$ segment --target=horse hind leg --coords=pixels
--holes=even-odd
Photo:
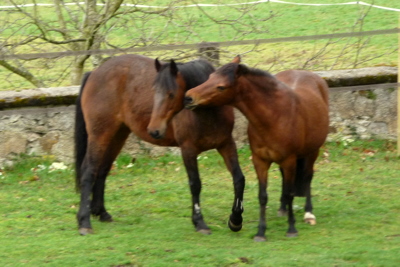
[[[303,218],[305,222],[311,225],[316,225],[316,216],[312,212],[313,207],[311,200],[311,183],[313,175],[313,165],[316,159],[315,153],[311,157],[305,158],[297,159],[296,166],[296,196],[305,196],[306,198],[304,209],[305,211],[304,218]],[[283,196],[281,199],[281,206],[280,212],[285,201]],[[287,210],[286,213],[282,213],[283,215],[287,215]]]
[[[307,176],[307,181],[306,196],[306,200],[304,208],[305,212],[304,217],[304,221],[309,224],[312,225],[316,225],[316,216],[312,213],[313,209],[313,207],[311,199],[311,183],[313,175],[313,170],[311,170],[309,174]]]
[[[277,216],[280,217],[287,217],[288,215],[287,206],[288,204],[285,196],[284,195],[284,174],[282,168],[279,168],[280,170],[281,175],[282,179],[281,192],[280,203],[280,207],[278,210]]]
[[[99,220],[103,222],[111,222],[113,221],[112,217],[107,211],[104,205],[104,196],[106,176],[108,175],[110,168],[111,170],[112,163],[106,162],[104,162],[102,168],[104,168],[100,171],[98,176],[93,186],[93,198],[91,204],[91,214],[96,217],[99,217]]]
[[[306,200],[304,210],[305,210],[304,219],[305,222],[311,225],[316,225],[316,218],[312,211],[313,208],[311,200],[311,182],[313,174],[312,165],[311,169],[307,168],[305,159],[297,159],[296,175],[296,179],[302,183],[298,186],[303,188],[299,190],[305,194]],[[278,211],[278,217],[284,217],[288,216],[287,206],[288,206],[286,198],[283,194],[284,186],[284,179],[282,179],[282,193],[280,201],[281,205]],[[283,178],[283,172],[281,168],[280,169]]]
[[[312,212],[312,206],[310,193],[308,193],[306,197],[305,212],[304,217],[304,221],[309,224],[312,225],[316,225],[316,217]]]
[[[122,146],[124,142],[119,143],[110,141],[116,136],[111,134],[99,138],[93,139],[88,144],[88,148],[82,165],[80,182],[81,186],[80,191],[81,191],[80,206],[77,216],[80,234],[85,235],[93,233],[93,232],[90,220],[90,214],[99,215],[101,220],[105,220],[110,221],[111,217],[107,212],[104,206],[104,194],[105,180],[112,163]],[[129,133],[125,131],[116,132],[120,133],[116,135],[126,139]]]
[[[79,210],[77,214],[78,228],[79,226],[79,232],[81,235],[85,235],[93,233],[93,232],[90,220],[90,207],[92,187],[93,182],[96,178],[93,170],[93,166],[89,162],[86,154],[81,167],[80,188],[80,203]]]
[[[110,141],[108,145],[103,154],[104,154],[102,161],[99,168],[97,178],[94,183],[93,188],[93,198],[91,204],[91,215],[98,216],[100,221],[105,222],[112,222],[112,217],[107,211],[104,204],[105,181],[114,161],[118,155],[122,148],[130,132],[128,128],[121,128]]]
[[[243,221],[242,214],[244,212],[243,203],[243,197],[245,185],[245,178],[240,167],[235,143],[232,138],[229,143],[217,149],[220,154],[223,158],[228,170],[231,174],[233,179],[234,191],[234,199],[232,208],[232,212],[229,218],[228,225],[232,231],[237,232],[241,230]]]
[[[191,192],[192,198],[192,222],[194,225],[197,232],[208,235],[211,234],[211,231],[204,221],[203,216],[201,212],[200,200],[201,186],[201,182],[198,169],[197,158],[198,153],[191,149],[181,147],[181,150],[184,163],[189,180],[189,184]]]
[[[314,153],[311,156],[306,159],[304,172],[305,178],[305,188],[306,200],[304,208],[305,212],[304,217],[304,221],[309,224],[312,225],[316,225],[316,216],[312,213],[313,209],[313,207],[311,197],[311,183],[313,178],[314,172],[313,167],[318,155],[318,151]]]
[[[302,158],[296,160],[296,170],[295,174],[296,176],[295,180],[296,196],[301,196],[306,194],[307,188],[305,176],[305,160]],[[282,177],[282,192],[280,200],[280,207],[278,211],[278,215],[279,217],[283,217],[288,215],[288,211],[287,209],[288,207],[287,198],[284,194],[285,186],[285,180],[284,173],[282,168],[280,168],[280,170]]]

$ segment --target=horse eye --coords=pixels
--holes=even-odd
[[[225,90],[225,87],[223,86],[217,86],[217,89],[221,91]]]
[[[173,93],[169,93],[168,96],[169,99],[173,99],[174,98],[174,94]]]

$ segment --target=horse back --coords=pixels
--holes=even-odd
[[[320,97],[325,104],[328,105],[329,99],[329,88],[325,80],[318,75],[312,72],[303,70],[286,70],[288,71],[283,71],[275,75],[278,80],[284,83],[292,89],[301,97],[305,97],[306,99],[309,95],[313,94]]]

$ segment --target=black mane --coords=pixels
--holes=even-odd
[[[215,71],[215,68],[207,61],[199,59],[185,63],[177,63],[178,69],[185,81],[186,85],[186,90],[193,88],[205,82],[208,78],[211,73]],[[163,64],[156,78],[155,83],[164,85],[162,87],[166,90],[176,90],[177,86],[175,77],[171,73],[171,63]]]
[[[248,67],[242,64],[233,63],[229,63],[225,65],[216,70],[216,74],[217,73],[223,76],[227,76],[230,82],[234,82],[236,73],[237,71],[240,72],[240,75],[251,75],[256,76],[273,77],[269,72],[262,70]]]

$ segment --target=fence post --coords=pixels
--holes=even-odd
[[[211,62],[213,65],[218,66],[219,66],[219,44],[214,42],[204,42],[198,44],[198,52],[201,58],[205,59]]]
[[[398,84],[397,91],[397,155],[400,156],[400,87]],[[400,33],[398,33],[398,64],[397,82],[400,83]],[[400,29],[400,16],[399,14],[398,23]]]

